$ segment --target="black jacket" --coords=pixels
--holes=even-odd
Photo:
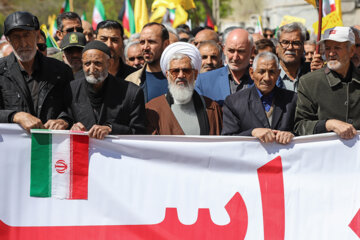
[[[142,89],[133,84],[117,78],[109,74],[105,81],[103,86],[104,90],[104,97],[98,120],[96,119],[93,108],[90,101],[87,88],[87,83],[85,78],[77,79],[71,82],[72,101],[71,106],[71,112],[75,122],[81,122],[86,128],[88,131],[94,124],[102,125],[111,124],[112,128],[111,134],[142,134],[146,132],[145,127],[145,112],[144,95]]]
[[[272,124],[270,125],[268,120],[261,100],[255,86],[240,91],[228,96],[225,100],[223,108],[223,126],[222,135],[232,135],[251,136],[251,133],[254,128],[268,128],[285,131],[293,131],[296,102],[297,96],[295,92],[275,87],[274,91],[274,108],[272,116]]]
[[[0,123],[11,123],[13,115],[17,112],[27,112],[39,118],[44,125],[49,119],[56,119],[61,118],[67,121],[71,125],[72,123],[71,118],[65,113],[70,103],[69,99],[70,93],[70,86],[69,82],[74,78],[70,67],[63,63],[55,59],[46,57],[37,51],[35,59],[38,63],[39,71],[37,74],[37,78],[39,82],[38,109],[35,111],[31,93],[26,82],[25,81],[15,57],[14,53],[0,60]]]

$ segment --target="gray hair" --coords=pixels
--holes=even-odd
[[[128,44],[126,46],[124,51],[125,59],[128,59],[128,49],[132,46],[134,46],[140,44],[140,42],[138,41],[131,41],[133,42],[128,42]]]
[[[252,67],[254,71],[256,70],[258,61],[260,58],[268,61],[275,60],[277,68],[279,68],[279,62],[278,58],[274,53],[270,52],[262,52],[258,54],[257,54],[253,61],[253,63]]]
[[[222,55],[222,49],[220,45],[213,40],[209,40],[207,41],[201,42],[198,47],[199,51],[201,47],[208,45],[214,46],[218,49],[220,57],[221,59]]]
[[[135,39],[139,39],[140,37],[140,33],[136,33],[132,34],[129,38],[129,42],[131,42],[135,40]]]
[[[167,68],[165,69],[169,70],[170,68],[170,62],[174,60],[180,60],[186,58],[186,57],[190,59],[190,61],[192,69],[195,69],[195,66],[192,61],[190,57],[185,54],[180,53],[176,53],[172,55],[169,60],[167,64]]]
[[[305,45],[316,45],[316,40],[307,40],[309,41],[305,41],[304,44]]]
[[[306,39],[306,28],[301,23],[297,22],[293,22],[285,25],[279,28],[278,32],[277,33],[277,37],[279,41],[281,36],[281,35],[283,32],[287,33],[296,32],[294,31],[299,31],[301,36],[301,40],[303,43]]]
[[[237,29],[244,29],[240,27],[236,27],[234,28],[230,31],[223,34],[222,43],[224,47],[225,45],[225,43],[228,37],[231,32]],[[250,44],[250,50],[253,47],[254,43],[252,35],[249,32],[248,34],[248,40]]]

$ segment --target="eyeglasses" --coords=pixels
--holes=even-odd
[[[83,33],[83,28],[81,27],[71,27],[73,28],[68,28],[63,30],[62,32],[67,32],[68,33],[76,31],[77,32]]]
[[[302,44],[303,46],[303,42],[301,41],[294,41],[282,40],[280,43],[281,47],[283,48],[287,48],[291,45],[290,44],[292,45],[294,49],[298,49],[301,48]]]
[[[130,61],[135,61],[135,59],[139,60],[140,61],[145,59],[141,56],[137,56],[139,57],[131,57],[127,59]]]
[[[170,69],[168,70],[173,77],[176,78],[179,74],[181,70],[185,76],[186,74],[186,77],[190,76],[191,72],[192,74],[193,69],[191,68],[182,68],[184,69],[178,68],[173,68],[175,69]]]
[[[38,43],[37,46],[38,50],[41,51],[45,51],[47,49],[47,45],[44,43]]]

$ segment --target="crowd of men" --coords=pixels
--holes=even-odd
[[[4,27],[5,42],[1,43],[0,76],[0,123],[17,123],[26,130],[41,128],[60,130],[88,131],[90,137],[101,139],[110,134],[205,135],[230,135],[253,136],[264,142],[290,143],[294,136],[330,132],[334,132],[344,139],[352,139],[360,128],[360,26],[327,29],[320,42],[309,39],[307,31],[300,23],[291,23],[280,27],[276,34],[270,29],[265,29],[263,35],[250,32],[239,27],[230,27],[220,34],[209,28],[196,28],[191,31],[188,26],[182,25],[175,29],[153,22],[146,24],[140,33],[125,39],[123,27],[119,22],[111,20],[100,22],[95,30],[74,12],[65,12],[58,16],[56,38],[61,50],[47,48],[45,34],[40,30],[37,17],[28,12],[14,12],[5,18]],[[316,46],[320,46],[320,53],[316,53]]]

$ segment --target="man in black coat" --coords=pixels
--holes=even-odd
[[[7,17],[4,23],[4,33],[7,40],[13,48],[13,53],[0,60],[0,123],[18,123],[27,131],[33,128],[66,129],[72,124],[71,118],[66,114],[66,110],[70,104],[69,100],[70,88],[69,83],[73,78],[71,70],[68,66],[54,59],[48,58],[38,52],[36,46],[39,33],[39,26],[38,19],[29,12],[14,12]]]
[[[276,82],[280,72],[277,58],[275,54],[268,52],[264,52],[257,55],[254,60],[253,65],[249,70],[250,76],[254,80],[255,86],[238,92],[228,96],[225,100],[223,108],[223,126],[222,135],[230,135],[253,136],[259,139],[263,142],[275,142],[283,144],[289,143],[294,136],[291,131],[294,125],[294,117],[296,105],[296,93],[292,91],[287,90],[276,87]]]
[[[102,139],[109,134],[138,134],[145,133],[145,117],[144,98],[143,91],[136,85],[117,78],[108,73],[110,62],[111,53],[109,48],[102,42],[96,40],[87,44],[84,49],[82,57],[84,77],[77,79],[71,83],[72,99],[71,110],[75,123],[71,130],[89,131],[89,136],[95,138]]]

